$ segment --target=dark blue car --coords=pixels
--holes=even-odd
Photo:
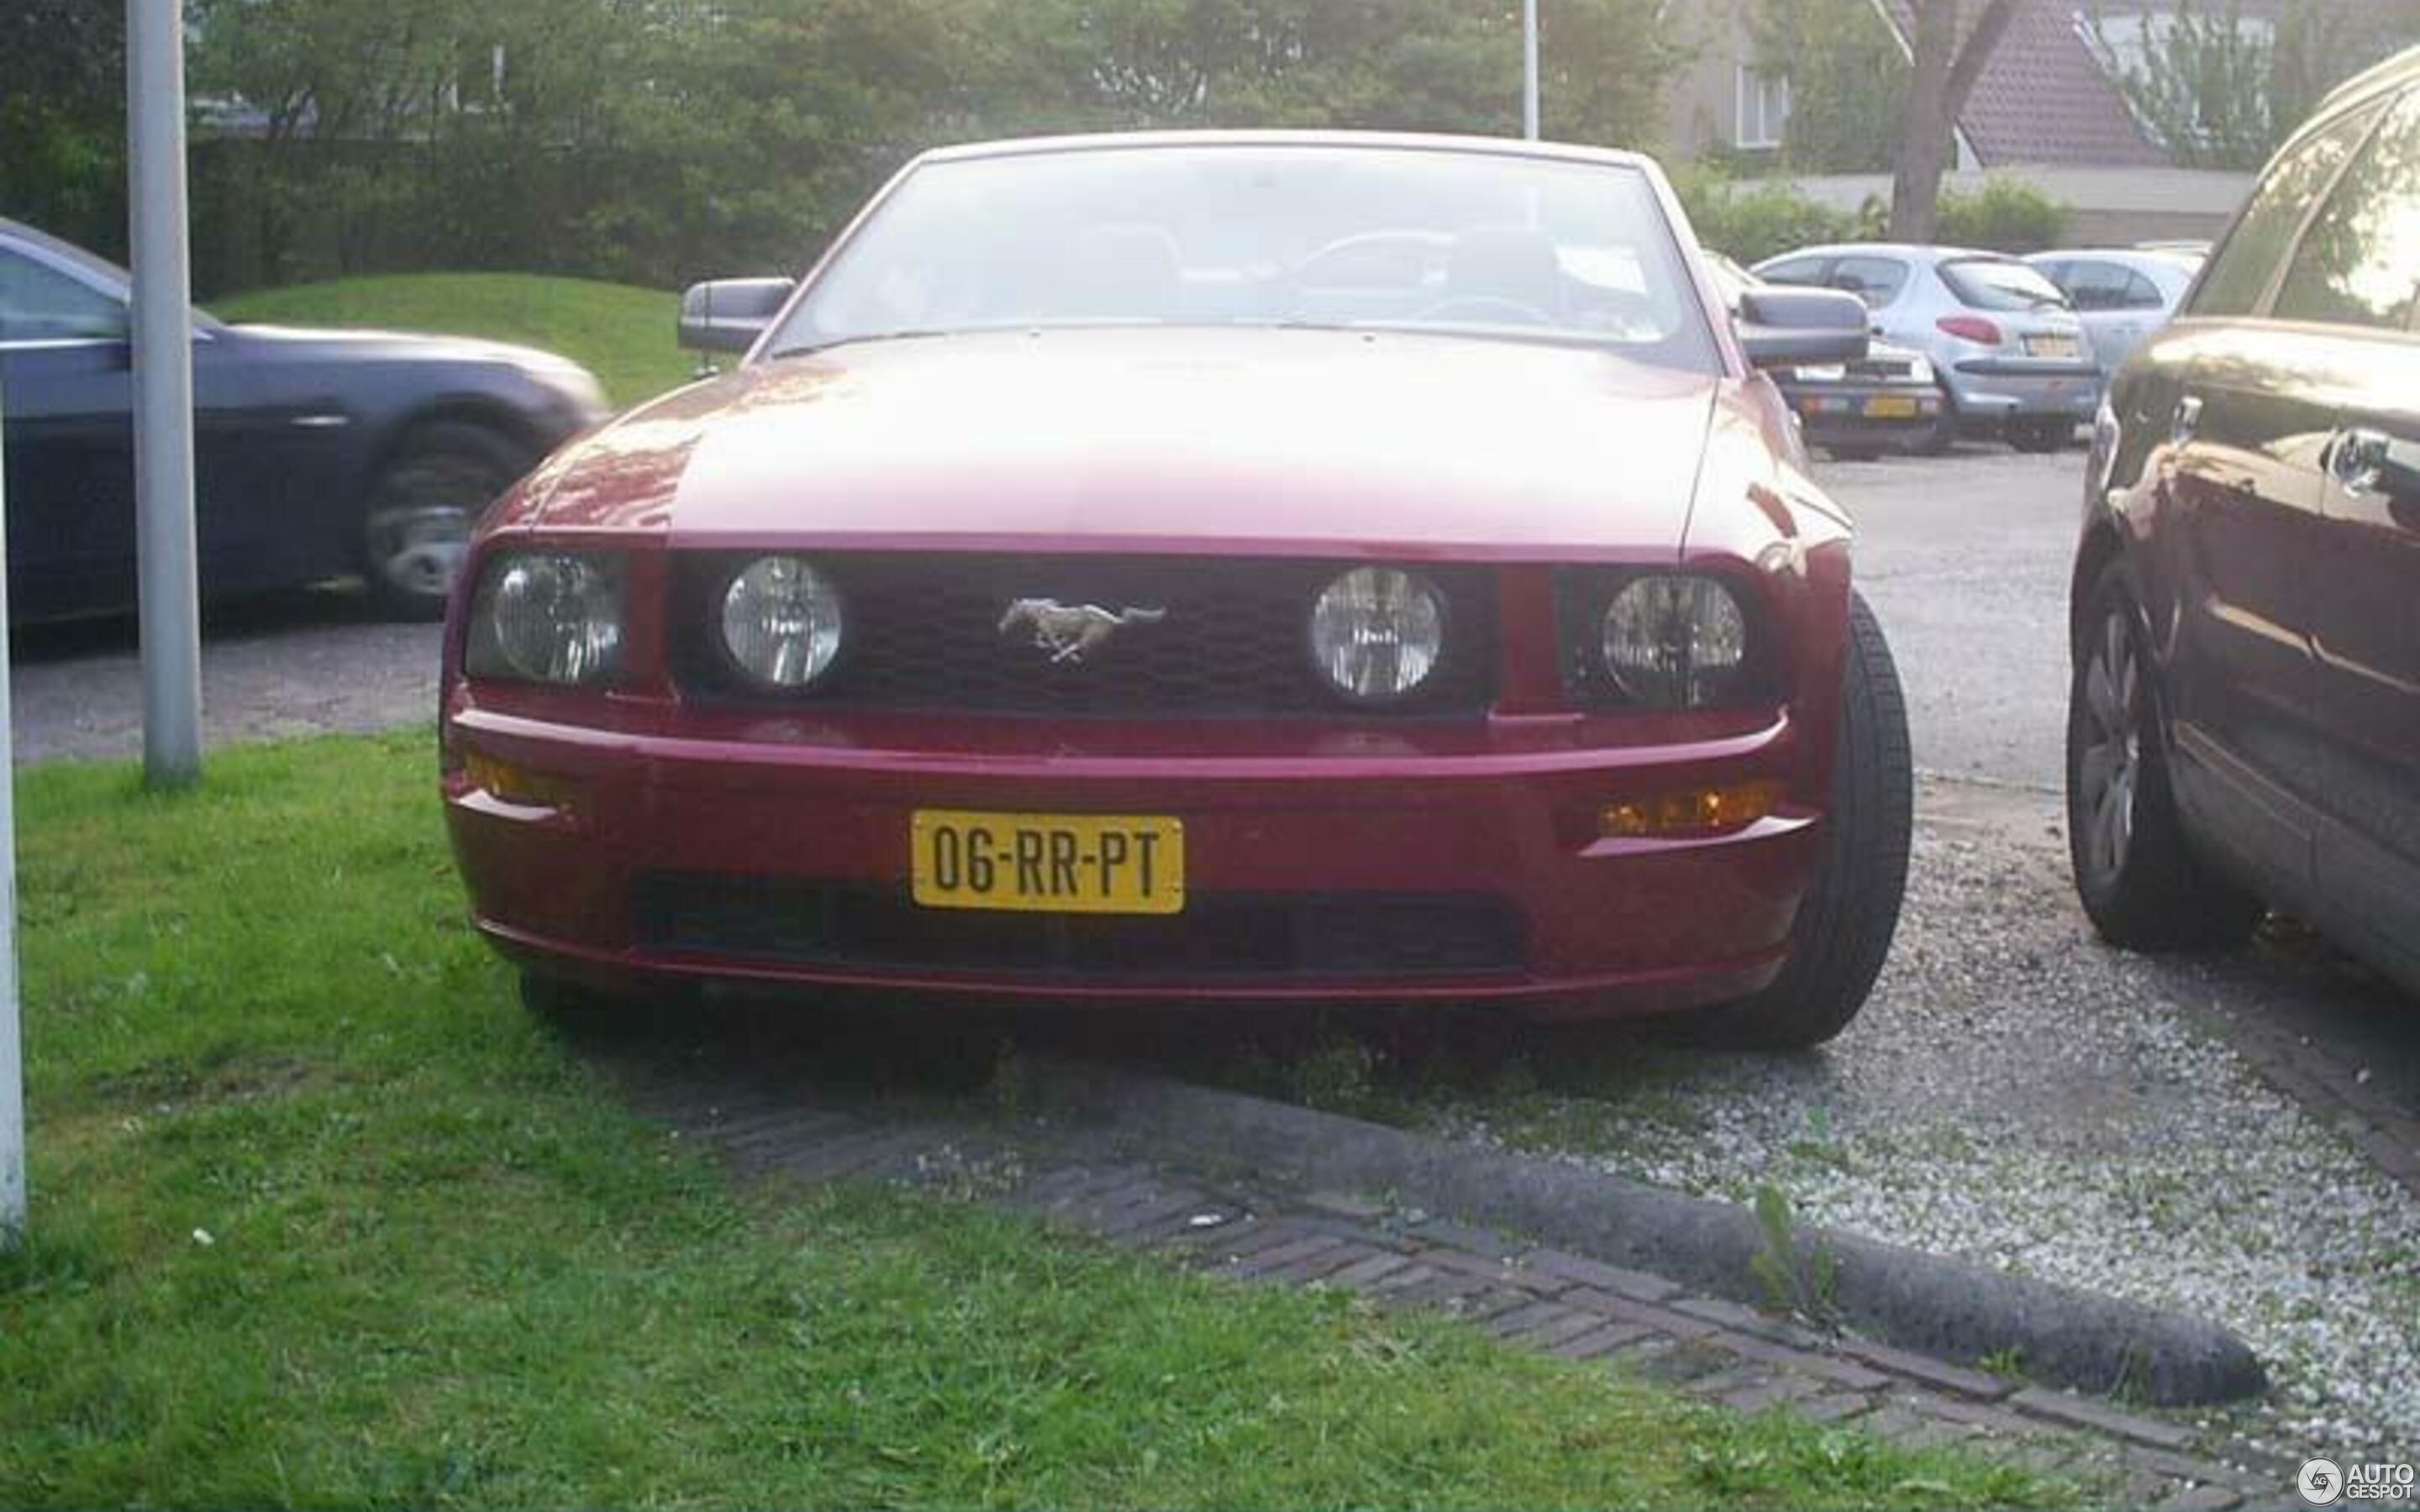
[[[198,545],[203,593],[214,598],[343,576],[361,576],[382,609],[411,618],[441,616],[471,525],[488,503],[551,450],[606,415],[603,392],[584,368],[542,351],[452,338],[228,325],[196,314],[194,347]],[[23,623],[122,611],[135,602],[135,537],[128,275],[122,269],[24,226],[0,219],[0,409],[4,409],[10,617]]]

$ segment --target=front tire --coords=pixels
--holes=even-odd
[[[1886,957],[1900,912],[1912,837],[1913,764],[1903,692],[1882,628],[1862,598],[1852,594],[1849,642],[1831,808],[1824,820],[1825,856],[1792,926],[1789,959],[1776,980],[1751,998],[1701,1012],[1691,1025],[1700,1038],[1727,1048],[1801,1051],[1838,1036],[1862,1009]]]
[[[2122,948],[2152,951],[2241,945],[2264,913],[2261,902],[2207,866],[2192,851],[2175,805],[2139,616],[2120,562],[2112,560],[2095,579],[2080,618],[2067,729],[2067,812],[2071,868],[2080,901],[2102,938]]]
[[[488,505],[523,474],[535,459],[528,446],[489,426],[448,420],[421,425],[404,439],[374,486],[363,518],[361,543],[363,568],[374,605],[389,617],[412,620],[441,620],[466,555],[472,529]]]

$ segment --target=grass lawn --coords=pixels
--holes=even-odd
[[[437,814],[428,739],[421,733],[224,751],[196,793],[147,796],[127,765],[42,767],[19,776],[33,1202],[29,1241],[0,1262],[0,1506],[884,1504],[1379,1505],[1999,1505],[2055,1503],[2070,1492],[1942,1451],[1915,1456],[1781,1418],[1741,1420],[1497,1345],[1444,1322],[1380,1317],[1347,1300],[1233,1287],[937,1197],[871,1189],[752,1196],[618,1103],[597,1069],[516,1005],[507,973],[466,930]]]
[[[571,358],[595,372],[615,403],[626,407],[690,380],[694,363],[675,345],[678,296],[667,292],[578,279],[504,273],[454,273],[365,277],[248,293],[211,301],[210,312],[228,321],[367,328],[457,334],[539,347]]]

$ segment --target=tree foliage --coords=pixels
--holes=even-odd
[[[1869,0],[1758,0],[1748,21],[1758,69],[1788,82],[1792,111],[1780,155],[1787,168],[1805,173],[1858,173],[1888,170],[1895,130],[1903,110],[1911,69],[1898,39]]]
[[[441,266],[563,271],[669,285],[704,273],[799,268],[879,179],[922,147],[972,137],[1091,129],[1290,125],[1512,133],[1519,121],[1519,6],[1458,0],[187,0],[193,93],[205,105],[194,147],[195,279],[206,290],[361,271]],[[1545,131],[1567,140],[1643,146],[1659,125],[1662,85],[1681,61],[1655,0],[1544,0]],[[98,18],[123,16],[116,0],[0,0],[0,79],[46,82],[0,93],[9,111],[56,97],[54,65],[8,46],[23,36],[61,53],[92,80],[91,143],[113,145],[122,133],[122,68]],[[50,222],[61,193],[97,193],[118,181],[116,160],[41,148],[7,116],[0,208]]]
[[[2172,8],[2130,14],[2118,21],[2096,9],[2092,34],[2137,119],[2182,165],[2242,170],[2257,169],[2333,87],[2358,69],[2420,38],[2420,6],[2361,11],[2300,0],[2273,14],[2247,18],[2237,0],[2206,8],[2191,0],[2174,0]]]

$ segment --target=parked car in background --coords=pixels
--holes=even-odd
[[[1088,136],[940,149],[909,163],[800,285],[703,285],[683,301],[689,344],[746,349],[733,371],[637,409],[540,468],[481,525],[445,646],[441,792],[477,928],[520,963],[532,1004],[553,1009],[613,991],[906,989],[939,1035],[954,1007],[1023,995],[1096,1002],[1492,1002],[1510,1019],[1694,1012],[1705,1033],[1745,1044],[1807,1045],[1837,1034],[1863,1004],[1895,926],[1909,845],[1911,771],[1902,703],[1879,627],[1851,589],[1847,521],[1802,471],[1787,409],[1751,365],[1854,361],[1868,342],[1857,302],[1818,290],[1751,289],[1727,318],[1662,173],[1633,154],[1498,140],[1290,131]]]
[[[228,325],[196,313],[193,344],[197,553],[203,593],[217,597],[358,573],[385,610],[418,619],[441,615],[477,514],[543,455],[606,415],[603,393],[585,369],[545,352],[462,339]],[[20,623],[114,612],[135,601],[135,519],[129,276],[122,269],[24,225],[0,220],[0,404],[4,404],[9,613]]]
[[[1888,243],[1859,243],[1809,248],[1758,263],[1753,271],[1774,284],[1839,288],[1858,295],[1870,308],[1873,334],[1928,355],[1947,398],[1947,417],[1933,445],[1944,447],[1953,433],[1997,436],[2024,451],[2047,452],[2066,445],[2095,409],[2102,379],[2082,324],[2063,293],[2019,259],[1993,253]]]
[[[2024,259],[2065,293],[2083,322],[2104,383],[2144,338],[2166,324],[2201,265],[2202,257],[2188,253],[2114,249],[2086,249],[2038,253]]]
[[[2240,941],[2269,903],[2308,919],[2420,991],[2420,51],[2349,83],[2277,153],[2175,321],[2122,368],[2096,430],[2072,597],[2073,677],[2067,743],[2070,827],[2076,885],[2092,920],[2115,943],[2149,949]]]
[[[1889,452],[1920,450],[1933,440],[1944,412],[1944,398],[1931,363],[1922,352],[1870,339],[1864,358],[1842,362],[1775,366],[1767,369],[1800,422],[1805,441],[1842,459],[1869,459]],[[1727,305],[1736,314],[1746,290],[1772,286],[1723,254],[1707,252],[1706,263]]]

